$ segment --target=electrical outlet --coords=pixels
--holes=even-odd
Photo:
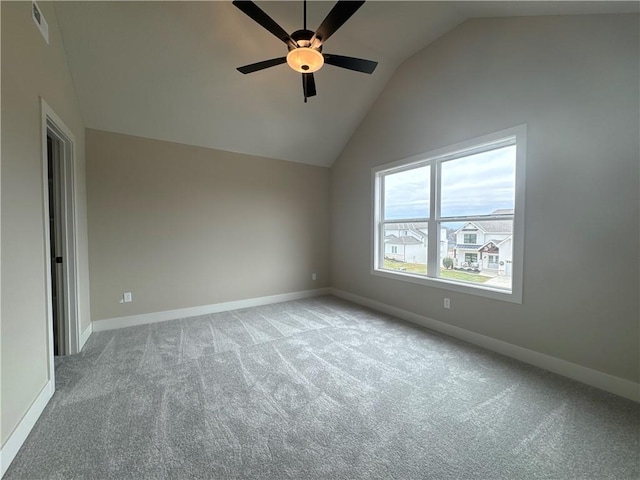
[[[317,276],[316,273],[312,273],[311,277],[313,281],[317,280]]]
[[[444,308],[446,309],[450,309],[450,298],[444,298]]]
[[[132,302],[132,293],[130,292],[125,292],[123,296],[124,303],[127,303]]]

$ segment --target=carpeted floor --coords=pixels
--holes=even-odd
[[[638,479],[640,475],[640,405],[447,337],[405,323],[333,297],[322,297],[93,334],[81,354],[58,359],[56,367],[57,391],[7,473],[6,479],[386,479]]]

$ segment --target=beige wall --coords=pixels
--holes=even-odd
[[[46,311],[44,215],[40,95],[76,136],[76,207],[79,235],[77,240],[79,251],[80,319],[83,330],[89,325],[88,275],[84,169],[84,128],[61,41],[53,3],[41,2],[40,6],[49,25],[50,45],[45,43],[31,17],[31,2],[2,2],[2,75],[1,94],[2,122],[2,165],[1,206],[2,210],[1,267],[1,351],[2,359],[1,382],[1,444],[5,442],[48,380],[48,329]]]
[[[408,60],[399,68],[332,169],[332,283],[334,287],[632,381],[639,381],[639,306],[638,302],[639,194],[639,87],[638,15],[483,19],[469,20]],[[528,151],[526,177],[524,304],[519,305],[371,276],[371,167],[524,123],[528,124]],[[451,310],[443,309],[443,296],[451,297]]]
[[[88,268],[84,148],[85,131],[62,48],[53,3],[40,3],[50,28],[51,45],[46,46],[30,17],[31,2],[2,2],[2,52],[1,299],[1,416],[0,443],[4,443],[48,380],[40,94],[74,133],[77,143],[76,171],[81,326],[104,319],[297,291],[329,286],[329,184],[331,175],[332,286],[624,378],[638,382],[638,323],[639,167],[638,16],[597,16],[470,20],[406,62],[396,73],[331,171],[321,168],[91,130],[86,130],[89,228],[91,272]],[[449,292],[452,310],[441,308],[445,291],[371,276],[371,167],[522,123],[528,124],[524,303],[517,305]],[[132,304],[118,303],[124,290],[134,292]]]
[[[87,129],[86,134],[92,320],[99,320],[306,290],[329,286],[329,169]],[[123,292],[133,293],[133,303],[119,304]],[[310,280],[312,272],[318,273],[317,281]]]

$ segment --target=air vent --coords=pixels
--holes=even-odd
[[[48,24],[46,20],[42,14],[40,8],[34,0],[32,3],[32,15],[33,19],[41,33],[47,44],[49,44],[49,39]]]

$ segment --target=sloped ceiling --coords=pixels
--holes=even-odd
[[[228,2],[123,2],[56,2],[55,7],[85,126],[91,128],[321,166],[331,166],[398,66],[406,59],[470,17],[591,13],[615,13],[638,12],[638,2],[427,2],[369,1],[324,45],[325,52],[377,60],[379,65],[373,76],[326,66],[315,74],[318,95],[303,103],[301,77],[285,64],[248,75],[241,75],[235,67],[286,55],[286,46]],[[302,28],[302,1],[292,2],[257,2],[260,7],[289,32]],[[314,31],[333,6],[334,2],[314,1],[308,3],[308,28]]]

